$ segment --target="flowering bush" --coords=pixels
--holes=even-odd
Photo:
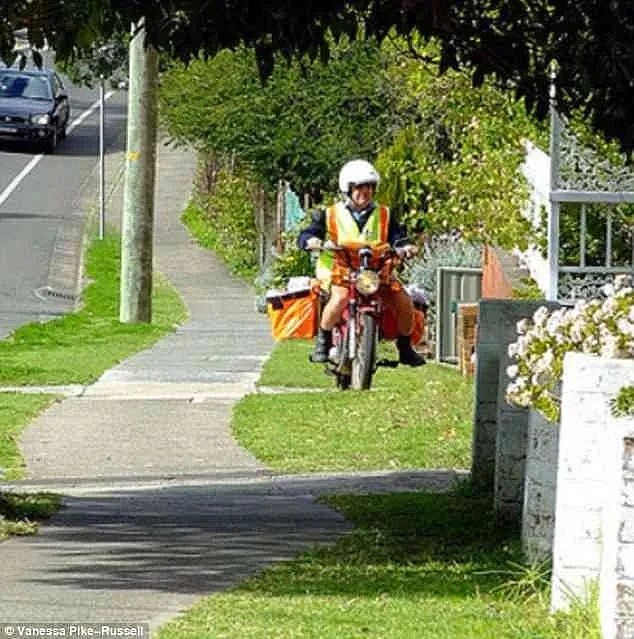
[[[605,287],[606,299],[579,300],[573,308],[555,310],[551,312],[545,307],[540,307],[534,314],[531,322],[525,318],[517,324],[518,340],[509,346],[509,355],[515,362],[506,371],[511,380],[506,390],[507,401],[520,406],[533,407],[552,421],[559,421],[559,401],[558,392],[563,372],[564,353],[575,351],[607,358],[634,358],[634,291],[630,275],[616,278],[614,286]]]

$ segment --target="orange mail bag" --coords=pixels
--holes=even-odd
[[[389,340],[398,338],[397,321],[391,308],[385,305],[384,309],[381,327],[381,333],[382,339]],[[425,333],[426,316],[420,309],[414,308],[413,326],[411,340],[412,345],[416,346],[423,340]]]
[[[269,296],[267,296],[267,313],[271,323],[272,336],[278,341],[293,338],[302,339],[311,339],[317,334],[318,300],[318,294],[313,288]]]

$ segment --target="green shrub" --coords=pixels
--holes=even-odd
[[[544,294],[539,287],[536,281],[531,277],[521,278],[519,285],[513,288],[513,299],[519,299],[538,300],[544,298]]]
[[[226,263],[232,272],[251,281],[258,271],[257,256],[257,239],[252,192],[248,179],[238,172],[233,174],[225,169],[221,169],[218,174],[213,194],[207,195],[199,194],[196,201],[191,204],[183,215],[183,220],[202,245],[215,251]]]
[[[315,266],[310,252],[300,249],[297,244],[300,229],[295,230],[284,233],[283,238],[283,243],[284,249],[282,253],[275,256],[271,263],[272,280],[271,281],[273,287],[278,288],[282,287],[290,277],[299,276],[314,276],[315,270]]]

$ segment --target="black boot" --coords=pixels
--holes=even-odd
[[[410,336],[399,336],[397,339],[397,346],[399,353],[399,363],[415,367],[420,366],[426,363],[425,359],[412,348]]]
[[[316,337],[314,351],[310,356],[310,360],[315,363],[324,363],[328,361],[329,357],[329,352],[332,345],[332,331],[320,328]]]

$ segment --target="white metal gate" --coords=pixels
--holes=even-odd
[[[563,118],[556,110],[554,76],[551,88],[550,195],[550,208],[548,216],[548,277],[546,298],[552,301],[582,297],[595,296],[603,283],[620,273],[634,273],[634,174],[629,167],[616,168],[590,149],[581,145]],[[561,207],[570,204],[578,206],[579,243],[577,264],[560,264],[560,241]],[[601,207],[605,208],[604,264],[587,264],[588,217],[590,210],[595,211]],[[627,234],[630,248],[629,262],[613,264],[613,248],[615,211],[621,215],[619,232]]]

